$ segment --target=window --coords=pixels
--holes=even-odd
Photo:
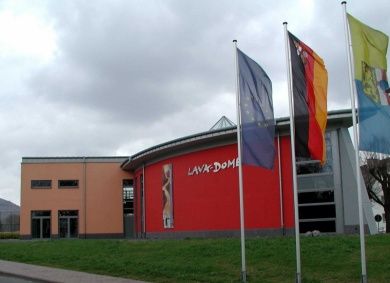
[[[132,187],[128,188],[124,187],[123,195],[123,199],[126,200],[130,200],[134,198],[134,194],[133,189]]]
[[[124,181],[123,179],[123,212],[125,215],[128,214],[134,214],[134,193],[133,180],[129,179],[125,179]]]
[[[332,144],[331,133],[326,131],[325,135],[326,153],[326,159],[324,164],[322,166],[318,160],[312,160],[309,158],[302,158],[298,157],[296,158],[297,162],[296,166],[297,170],[297,175],[316,174],[332,173],[333,171],[333,165]]]
[[[329,190],[326,191],[318,191],[306,192],[302,192],[298,193],[298,200],[299,204],[318,203],[333,203],[334,201],[334,192]]]
[[[59,231],[59,237],[62,238],[77,238],[78,236],[78,211],[76,210],[64,210],[58,212],[58,219],[59,223],[58,227]]]
[[[78,188],[79,184],[79,180],[59,180],[58,183],[58,188]]]
[[[300,221],[299,225],[301,234],[302,233],[305,233],[309,231],[317,230],[321,232],[335,232],[336,230],[336,224],[334,220],[325,220],[323,221],[314,221],[316,222],[308,221]]]
[[[298,175],[297,178],[298,187],[300,191],[307,190],[317,189],[334,188],[334,178],[333,173],[329,172],[331,173],[319,173],[303,175]]]
[[[299,222],[300,232],[304,233],[308,231],[318,230],[321,232],[336,232],[336,214],[335,191],[335,186],[333,170],[332,142],[331,135],[328,131],[325,136],[326,146],[326,153],[327,157],[324,165],[321,165],[319,161],[305,158],[297,158],[296,169],[297,167],[297,172],[299,215]]]
[[[49,211],[32,211],[31,214],[31,234],[32,238],[50,238],[51,234],[51,212]]]
[[[51,187],[51,180],[31,180],[31,188],[34,189],[50,189]]]
[[[133,181],[134,180],[129,180],[125,179],[127,180],[123,180],[123,199],[125,200],[129,200],[134,198]]]
[[[309,205],[305,206],[301,205],[299,207],[299,215],[300,219],[311,219],[330,218],[334,218],[336,217],[335,210],[335,205],[333,204],[327,205],[329,204],[323,205],[318,205]]]
[[[319,161],[306,159],[301,158],[297,158],[297,175],[314,174],[329,172],[330,171],[331,173],[331,168],[322,166],[321,165]]]

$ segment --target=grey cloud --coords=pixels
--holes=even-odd
[[[141,7],[127,2],[114,2],[118,5],[97,6],[92,9],[89,5],[80,5],[62,4],[66,7],[53,6],[55,27],[60,31],[59,44],[60,48],[56,61],[42,70],[32,78],[32,84],[38,93],[50,102],[94,109],[109,118],[126,120],[145,124],[185,108],[189,108],[196,104],[207,103],[209,97],[223,91],[235,92],[232,80],[234,76],[234,59],[231,41],[243,25],[239,10],[239,4],[230,4],[224,5],[207,3],[206,7],[196,2],[176,2],[153,2]],[[243,8],[249,12],[249,4]]]
[[[223,114],[235,121],[235,71],[232,39],[238,39],[240,48],[264,67],[274,84],[275,113],[287,116],[286,71],[283,28],[282,21],[288,21],[292,32],[309,45],[324,59],[329,73],[329,111],[335,107],[342,108],[350,106],[341,4],[333,1],[308,1],[314,5],[313,13],[304,6],[304,1],[185,1],[119,1],[36,1],[25,9],[39,14],[56,33],[58,49],[53,60],[37,67],[30,58],[0,58],[1,78],[0,130],[4,133],[0,143],[2,168],[0,196],[18,201],[19,195],[18,181],[20,170],[19,165],[22,156],[93,155],[132,154],[149,146],[185,135],[207,130]],[[386,0],[376,1],[375,7],[369,2],[350,3],[348,9],[360,19],[389,34],[390,30],[389,5]],[[0,10],[7,5],[0,4]],[[310,16],[314,20],[308,24]]]

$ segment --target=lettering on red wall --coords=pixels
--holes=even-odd
[[[239,158],[229,160],[220,162],[216,161],[211,163],[205,163],[201,165],[197,165],[189,168],[188,171],[188,176],[190,176],[208,173],[217,173],[223,170],[231,168],[234,168],[239,166]]]

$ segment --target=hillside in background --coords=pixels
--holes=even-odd
[[[0,211],[15,211],[19,212],[20,208],[19,206],[9,201],[5,200],[1,198],[0,199]]]

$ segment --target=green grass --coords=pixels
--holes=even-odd
[[[66,240],[32,241],[0,241],[0,259],[50,266],[101,274],[130,278],[155,282],[239,282],[241,264],[239,239],[230,238],[227,239],[148,240],[131,241],[123,240]],[[302,270],[303,282],[360,282],[360,249],[358,236],[320,236],[322,237],[301,238],[302,257]],[[272,238],[252,238],[247,240],[246,245],[248,278],[248,282],[294,282],[296,268],[295,259],[295,239],[291,237],[274,237]],[[369,282],[390,282],[390,235],[366,236],[367,265]]]

